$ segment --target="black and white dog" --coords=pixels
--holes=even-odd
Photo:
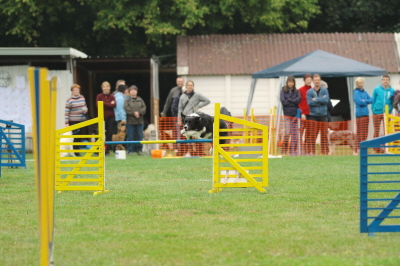
[[[183,128],[180,133],[185,136],[187,140],[191,138],[198,139],[213,139],[213,127],[214,117],[199,111],[186,116],[183,121]],[[224,121],[220,120],[220,129],[228,129],[227,125]],[[227,136],[229,132],[220,132],[220,136]],[[220,139],[220,144],[226,143],[226,139]]]

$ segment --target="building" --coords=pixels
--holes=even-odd
[[[84,53],[73,48],[52,48],[34,47],[14,48],[0,47],[0,95],[3,101],[0,107],[0,119],[13,121],[26,126],[26,132],[30,133],[32,124],[29,90],[27,75],[27,67],[32,66],[49,68],[49,76],[57,76],[59,80],[59,88],[57,96],[57,129],[64,127],[65,102],[70,96],[70,88],[73,83],[81,84],[81,94],[85,96],[88,105],[90,117],[97,117],[96,101],[96,94],[101,93],[101,82],[109,81],[113,92],[117,80],[122,79],[126,80],[127,85],[136,85],[139,89],[139,94],[145,101],[147,108],[145,119],[149,122],[153,122],[156,115],[159,115],[159,107],[167,96],[170,88],[175,86],[176,71],[174,67],[166,66],[160,66],[158,58],[116,57],[112,58],[104,57],[91,57]],[[160,83],[161,93],[159,89],[159,81]]]
[[[7,120],[11,120],[16,123],[23,124],[27,133],[32,132],[32,119],[31,110],[30,93],[27,75],[27,69],[30,66],[43,67],[48,67],[50,76],[57,76],[59,79],[59,89],[57,93],[57,129],[64,126],[65,101],[70,96],[70,86],[74,83],[73,76],[73,60],[77,58],[86,58],[87,54],[72,48],[8,48],[0,47],[0,97],[2,100],[0,107],[0,119]],[[8,77],[1,83],[2,77]]]
[[[242,115],[247,105],[248,94],[251,84],[251,74],[317,50],[321,50],[362,62],[385,69],[391,76],[391,84],[395,89],[399,89],[400,73],[399,57],[400,51],[400,34],[384,33],[306,33],[302,34],[250,34],[228,35],[182,36],[177,37],[177,74],[195,82],[195,90],[209,97],[212,103],[219,102],[230,110],[233,115]],[[257,84],[252,106],[256,114],[262,115],[269,114],[271,109],[280,105],[279,99],[280,83],[279,79],[260,79]],[[345,78],[323,78],[329,85],[329,93],[346,105],[341,108],[349,108],[348,86]],[[380,82],[380,77],[370,77],[366,79],[365,87],[370,93]],[[203,108],[204,112],[213,113],[213,104]],[[296,81],[298,87],[303,85],[303,80],[299,77]]]

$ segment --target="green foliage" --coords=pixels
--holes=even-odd
[[[400,1],[396,0],[377,1],[375,0],[337,0],[333,1],[323,0],[319,0],[318,4],[322,13],[310,21],[309,31],[318,32],[400,32],[400,19],[399,15],[400,5]]]
[[[314,32],[400,32],[400,20],[398,14],[400,7],[400,1],[396,0],[379,1],[371,0],[290,0],[139,0],[135,1],[123,0],[14,0],[16,1],[0,0],[0,21],[2,22],[0,30],[0,46],[64,46],[74,47],[92,55],[106,55],[147,56],[153,54],[169,54],[175,52],[176,35],[227,34],[252,33],[282,33],[310,31]]]
[[[4,37],[0,42],[1,46],[71,46],[93,55],[148,55],[156,51],[175,51],[174,43],[177,35],[266,32],[298,32],[306,29],[310,18],[318,12],[317,0],[240,0],[236,1],[230,0],[213,1],[209,0],[141,0],[137,1],[121,0],[76,0],[72,1],[58,0],[18,0],[14,1],[0,0],[0,18],[3,26],[0,30],[0,34]]]

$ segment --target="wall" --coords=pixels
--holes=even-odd
[[[214,103],[221,103],[221,107],[224,106],[231,112],[233,116],[242,116],[246,107],[251,83],[251,76],[234,76],[228,75],[226,76],[191,76],[185,77],[185,82],[188,80],[193,80],[195,84],[195,92],[199,92],[210,99],[211,104],[201,109],[204,113],[213,114],[214,112]],[[279,88],[279,79],[260,79],[257,84],[257,87],[254,95],[252,107],[256,115],[261,115],[270,114],[270,109],[276,106]]]
[[[7,120],[12,120],[16,123],[23,124],[27,133],[32,133],[32,128],[30,91],[27,76],[27,65],[23,65],[21,66],[1,66],[0,69],[8,72],[11,76],[11,83],[7,88],[3,87],[0,87],[0,97],[1,101],[0,108],[0,119]],[[56,125],[57,129],[64,127],[64,120],[65,102],[70,94],[70,87],[72,84],[72,76],[68,70],[49,70],[49,76],[55,76],[59,77],[59,88],[57,94],[57,112]],[[17,85],[17,78],[20,82]]]
[[[251,83],[251,76],[234,76],[229,75],[225,76],[189,76],[185,77],[185,82],[188,80],[193,80],[195,84],[195,91],[201,93],[210,99],[211,104],[201,109],[201,111],[212,115],[214,111],[214,104],[220,102],[221,106],[225,106],[231,112],[233,116],[242,116],[247,104],[248,96]],[[270,114],[270,109],[276,107],[280,104],[279,99],[280,84],[279,79],[258,79],[253,99],[252,105],[255,115],[263,115]],[[372,96],[373,89],[381,83],[381,77],[365,77],[365,88],[369,93]],[[400,74],[390,74],[391,80],[391,84],[394,89],[400,89],[399,80],[400,82]],[[296,78],[296,84],[298,88],[304,85],[303,78]]]
[[[58,77],[59,81],[57,95],[57,105],[56,110],[57,114],[56,123],[56,129],[59,129],[65,127],[65,121],[64,117],[65,111],[65,104],[66,100],[70,97],[71,93],[70,88],[73,83],[73,78],[71,73],[67,70],[51,70],[50,69],[49,74],[50,77],[54,76]]]

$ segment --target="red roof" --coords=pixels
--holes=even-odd
[[[256,34],[222,35],[177,36],[177,61],[178,67],[188,67],[190,75],[234,75],[251,74],[306,54],[318,49],[385,69],[390,73],[400,73],[399,58],[394,33],[305,33],[303,34]]]

